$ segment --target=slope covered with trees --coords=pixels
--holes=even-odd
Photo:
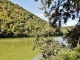
[[[15,4],[8,0],[0,0],[0,37],[24,37],[33,36],[37,34],[39,35],[37,36],[43,36],[41,35],[46,36],[49,34],[50,35],[54,35],[57,34],[53,31],[55,30],[48,26],[50,25],[45,21],[36,16],[28,11],[22,7],[21,7],[17,4]]]

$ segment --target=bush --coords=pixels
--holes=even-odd
[[[58,60],[80,60],[80,46],[75,47],[77,48],[71,49],[63,49],[59,52],[57,56]]]

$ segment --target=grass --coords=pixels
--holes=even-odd
[[[3,39],[0,39],[0,60],[32,60],[32,58],[33,58],[37,55],[38,55],[39,52],[38,49],[37,49],[33,51],[32,48],[32,44],[34,39],[32,38],[7,38]]]

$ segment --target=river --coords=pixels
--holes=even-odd
[[[62,37],[56,37],[58,38],[54,38],[54,40],[59,42],[60,43],[64,43],[62,44],[68,45],[65,40],[64,41]]]

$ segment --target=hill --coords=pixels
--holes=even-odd
[[[45,21],[37,16],[36,16],[28,11],[22,7],[21,7],[17,4],[15,4],[8,0],[0,0],[0,37],[23,37],[36,36],[34,35],[38,34],[38,36],[43,36],[41,35],[46,36],[49,34],[50,35],[54,35],[55,34],[54,29],[53,30],[50,26],[49,28],[49,24]]]
[[[72,30],[70,29],[74,28],[74,26],[64,26],[66,27],[61,27],[61,32],[62,30],[63,34],[66,34],[67,32],[67,30]]]

